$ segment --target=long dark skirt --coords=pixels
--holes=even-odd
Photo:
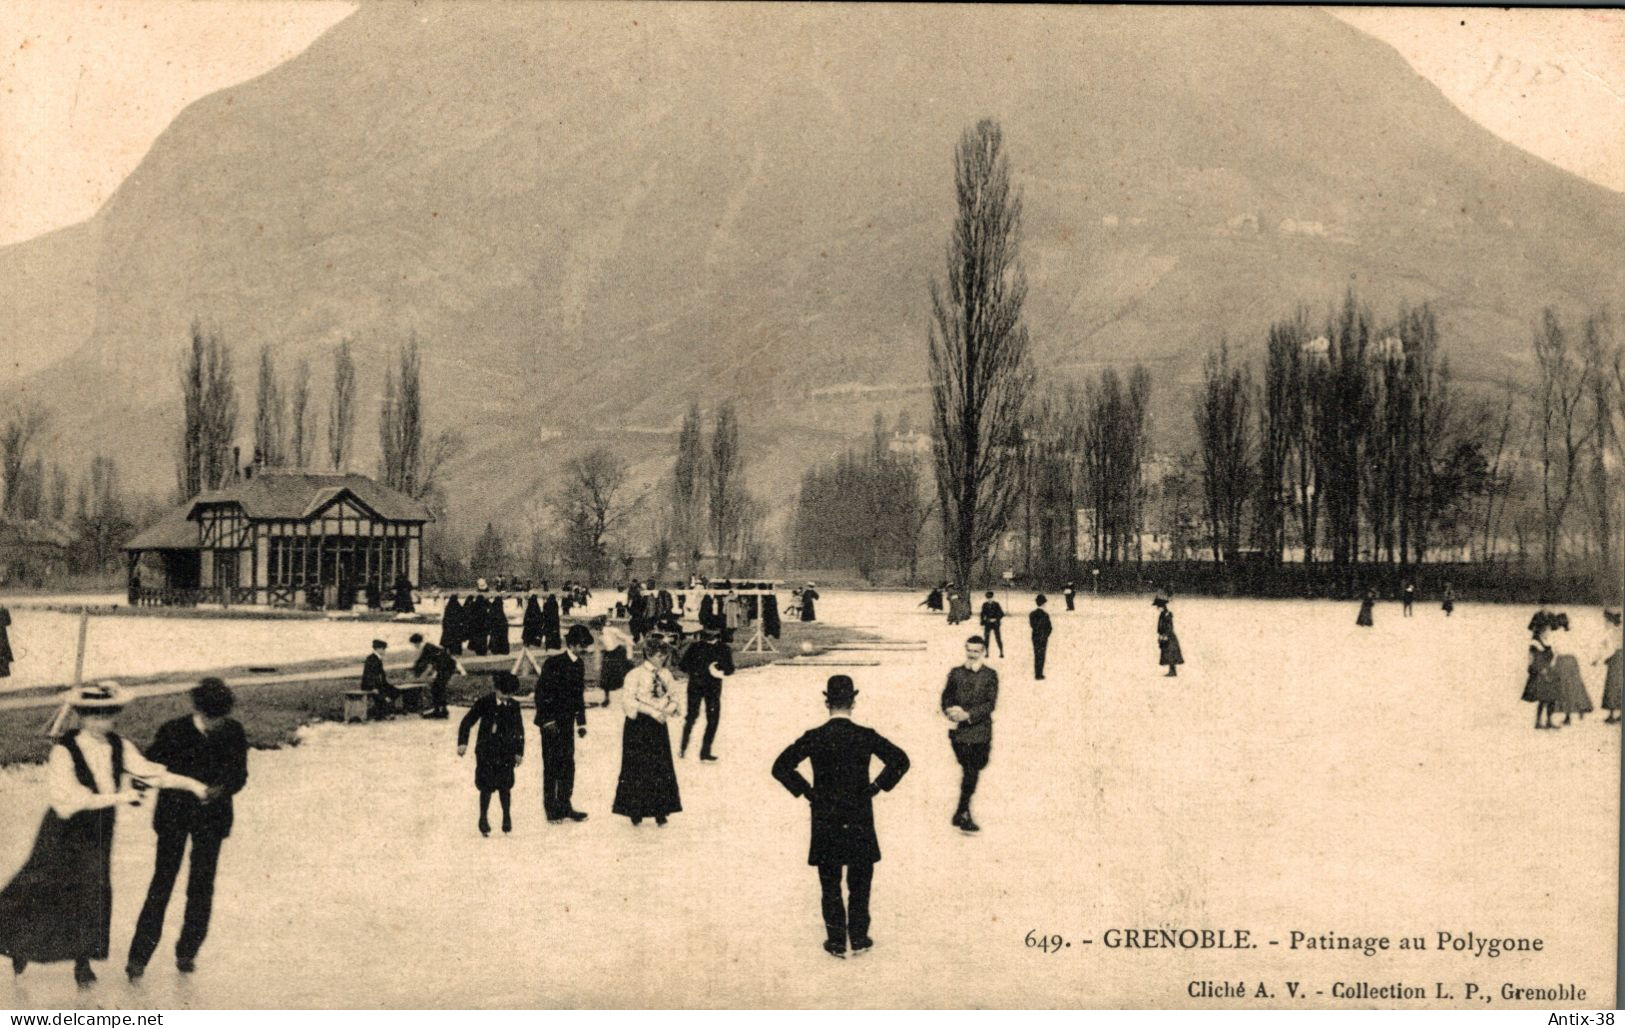
[[[669,736],[666,725],[641,712],[636,718],[625,721],[621,767],[612,812],[627,817],[647,817],[660,816],[680,811],[681,807]]]
[[[113,808],[83,811],[65,820],[47,810],[27,862],[0,894],[0,954],[39,963],[89,958],[104,959],[108,956],[111,907],[110,857],[116,820]]]
[[[1556,712],[1568,714],[1591,712],[1594,708],[1588,693],[1585,688],[1577,659],[1573,655],[1565,654],[1557,657],[1551,673],[1557,682]]]
[[[602,656],[601,687],[607,692],[612,692],[621,688],[632,665],[623,648],[618,648],[604,652]]]
[[[1159,665],[1164,666],[1175,666],[1184,663],[1182,651],[1176,634],[1169,633],[1167,636],[1159,639]]]
[[[1363,627],[1369,627],[1373,626],[1373,606],[1368,602],[1363,602],[1360,609],[1357,619],[1356,624]]]

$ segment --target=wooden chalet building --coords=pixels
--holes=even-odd
[[[323,474],[281,469],[260,469],[218,490],[202,493],[132,539],[124,548],[129,558],[131,603],[189,605],[197,602],[347,608],[373,591],[387,603],[397,577],[403,575],[414,588],[420,583],[423,526],[433,518],[420,502],[359,474]]]

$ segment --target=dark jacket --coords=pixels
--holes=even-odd
[[[1001,605],[996,601],[989,600],[983,603],[980,609],[980,622],[984,625],[996,625],[1001,622],[1005,615]]]
[[[421,676],[430,669],[434,669],[434,680],[443,686],[456,672],[457,662],[447,651],[432,643],[426,643],[411,670],[412,676]]]
[[[511,764],[514,757],[523,757],[525,746],[521,710],[517,702],[500,702],[497,694],[493,692],[480,697],[470,708],[460,723],[458,731],[458,746],[466,746],[471,729],[478,722],[479,730],[475,743],[476,758],[482,761]]]
[[[771,774],[795,796],[811,796],[811,839],[808,862],[812,865],[835,864],[870,864],[882,858],[874,826],[872,798],[878,792],[891,790],[909,769],[907,753],[873,730],[842,717],[833,717],[824,724],[805,733],[777,757]],[[872,757],[880,758],[884,768],[871,784],[869,773]],[[811,760],[813,776],[811,784],[797,770],[802,760]]]
[[[1029,620],[1032,636],[1034,642],[1047,641],[1052,631],[1052,623],[1048,613],[1041,608],[1035,608],[1029,615]]]
[[[566,652],[550,656],[542,664],[536,689],[536,712],[534,723],[539,726],[547,722],[564,721],[574,718],[579,725],[586,726],[584,695],[584,660],[574,659]]]
[[[732,674],[735,669],[732,649],[725,643],[700,640],[690,645],[684,653],[678,668],[687,675],[690,687],[700,686],[721,685],[721,680],[709,674],[709,665],[715,662],[725,674]]]
[[[166,767],[169,771],[192,778],[206,785],[223,787],[223,795],[206,803],[185,790],[165,789],[160,791],[153,817],[153,827],[160,833],[189,831],[225,839],[230,833],[234,817],[232,797],[246,785],[248,775],[246,735],[240,723],[230,718],[224,719],[214,731],[206,734],[200,731],[190,715],[164,722],[146,753],[149,759]]]
[[[991,740],[992,714],[997,701],[998,675],[990,666],[984,664],[976,673],[961,665],[951,670],[941,697],[941,707],[945,711],[952,706],[960,706],[970,717],[950,728],[950,738],[963,743],[985,743]]]
[[[360,688],[367,691],[377,691],[390,689],[390,684],[382,661],[377,653],[370,653],[365,660]]]

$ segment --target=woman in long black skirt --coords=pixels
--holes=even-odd
[[[453,656],[461,655],[464,641],[462,633],[463,607],[456,595],[449,595],[445,603],[442,620],[442,627],[439,646]]]
[[[482,697],[474,703],[459,725],[457,751],[460,757],[465,754],[470,731],[477,725],[475,783],[479,793],[479,813],[478,828],[482,836],[489,836],[488,808],[492,793],[498,794],[502,815],[501,829],[505,833],[511,832],[511,790],[514,784],[514,770],[522,761],[524,749],[524,732],[520,708],[514,696],[520,686],[517,677],[509,671],[497,671],[493,676],[495,691]]]
[[[75,980],[84,988],[97,981],[90,961],[107,959],[112,899],[110,859],[118,806],[137,805],[142,795],[135,784],[188,791],[206,803],[211,791],[195,779],[172,773],[145,758],[135,746],[111,731],[126,698],[113,682],[77,688],[64,711],[78,716],[79,728],[62,733],[49,755],[47,773],[50,801],[28,860],[0,894],[0,953],[10,957],[15,974],[22,974],[28,964],[73,960]]]
[[[1373,610],[1376,597],[1373,590],[1368,589],[1362,599],[1356,622],[1357,626],[1366,627],[1372,627],[1374,622],[1373,615]]]
[[[1159,665],[1167,667],[1166,677],[1177,677],[1177,667],[1184,662],[1179,640],[1175,632],[1173,615],[1169,607],[1169,600],[1166,596],[1158,595],[1153,599],[1153,605],[1160,608],[1157,625],[1157,635],[1159,646]]]
[[[646,817],[653,817],[658,825],[665,825],[668,815],[682,810],[666,721],[680,713],[674,694],[674,679],[666,668],[671,648],[663,636],[652,635],[644,643],[644,661],[626,676],[623,703],[626,719],[624,723],[622,761],[612,812],[629,818],[635,827]]]

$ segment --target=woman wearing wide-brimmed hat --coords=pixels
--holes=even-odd
[[[204,784],[147,760],[136,747],[111,730],[127,698],[115,682],[75,688],[53,728],[62,729],[75,718],[79,727],[61,731],[48,757],[47,778],[50,801],[28,860],[0,894],[0,953],[11,957],[14,972],[21,974],[28,964],[73,960],[75,980],[83,987],[97,980],[89,962],[108,956],[111,904],[110,857],[118,806],[138,804],[142,794],[137,785],[189,791],[205,802],[210,793]]]
[[[1169,607],[1170,599],[1166,594],[1158,593],[1152,603],[1160,609],[1157,625],[1157,635],[1159,646],[1159,664],[1168,668],[1166,677],[1177,677],[1177,667],[1184,662],[1179,641],[1174,629],[1174,619]]]
[[[644,641],[644,661],[625,678],[623,704],[625,716],[621,765],[612,812],[629,818],[636,826],[646,817],[653,817],[658,825],[665,825],[668,815],[682,810],[667,724],[680,710],[674,696],[675,679],[666,667],[672,649],[664,636],[655,633]]]

